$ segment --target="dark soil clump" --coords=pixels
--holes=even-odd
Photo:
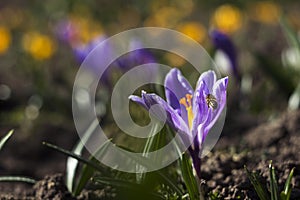
[[[33,192],[35,199],[49,199],[58,200],[62,199],[69,200],[73,200],[76,198],[73,198],[71,194],[68,190],[66,186],[62,175],[60,174],[55,174],[57,175],[47,176],[42,180],[38,181],[33,187]]]
[[[259,199],[253,187],[247,177],[244,167],[245,164],[250,171],[255,171],[263,176],[262,182],[266,185],[269,179],[269,171],[268,166],[271,160],[272,160],[276,170],[280,190],[282,190],[285,182],[291,169],[295,167],[294,177],[292,183],[294,187],[292,191],[291,199],[300,199],[300,163],[299,159],[300,153],[300,111],[286,114],[279,119],[268,123],[265,123],[251,130],[244,135],[224,136],[222,143],[222,149],[217,149],[204,159],[202,169],[203,175],[203,179],[207,180],[207,185],[213,192],[217,192],[223,199]],[[231,137],[239,137],[234,140],[241,142],[237,144],[230,144]]]
[[[202,177],[205,181],[204,186],[206,190],[219,195],[223,199],[259,199],[245,172],[244,166],[246,165],[249,170],[258,172],[262,177],[261,182],[267,186],[269,179],[269,171],[268,166],[271,160],[276,169],[279,188],[281,191],[291,169],[295,167],[294,176],[292,180],[293,187],[291,199],[300,200],[300,163],[299,159],[300,155],[300,111],[287,113],[278,119],[264,123],[242,134],[242,131],[223,136],[219,141],[217,145],[211,153],[203,159],[202,172]],[[26,185],[14,184],[15,183],[0,184],[0,190],[5,192],[0,197],[0,199],[71,199],[114,199],[114,196],[102,190],[89,191],[85,190],[76,198],[71,195],[66,188],[65,183],[61,174],[47,176],[38,182],[32,187]]]

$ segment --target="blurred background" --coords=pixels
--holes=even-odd
[[[85,56],[94,48],[97,42],[120,32],[137,27],[154,26],[169,28],[182,32],[197,41],[205,48],[220,67],[222,74],[231,78],[228,93],[228,112],[223,134],[239,134],[263,121],[271,120],[290,110],[299,109],[300,89],[299,81],[300,73],[299,33],[300,27],[300,2],[293,1],[227,1],[181,0],[140,1],[136,0],[102,0],[98,1],[90,0],[83,1],[77,0],[62,1],[60,0],[30,1],[2,0],[0,4],[0,133],[2,137],[8,130],[14,128],[16,132],[7,147],[1,152],[0,167],[0,174],[20,174],[41,178],[46,174],[64,170],[65,157],[42,146],[41,141],[47,141],[70,150],[78,139],[72,117],[72,88],[76,73]],[[149,57],[143,58],[143,62],[157,60],[173,67],[179,67],[187,77],[194,78],[185,60],[176,55],[165,53],[156,58],[154,53]],[[106,106],[105,94],[100,94],[99,101],[104,102],[102,107]],[[126,60],[115,65],[119,66],[133,61],[129,56]],[[109,111],[104,109],[99,113],[104,117]],[[108,131],[111,124],[109,119],[107,123]],[[112,82],[114,75],[107,78]],[[133,63],[141,63],[135,59]],[[114,84],[110,83],[107,90]]]

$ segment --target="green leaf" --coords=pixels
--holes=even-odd
[[[13,129],[9,131],[0,141],[0,151],[4,145],[7,141],[12,135],[14,131]]]
[[[300,108],[300,82],[299,82],[296,88],[292,94],[289,98],[288,107],[291,110],[298,110],[296,109]]]
[[[286,19],[283,15],[280,19],[280,23],[281,25],[287,40],[290,46],[296,47],[299,51],[300,49],[300,41],[298,39],[297,33],[291,28]]]
[[[214,192],[210,192],[208,195],[210,199],[211,200],[221,200],[221,197],[219,193],[217,192],[212,193]]]
[[[148,199],[149,195],[163,200],[165,199],[164,196],[161,195],[157,193],[147,191],[147,188],[144,188],[143,185],[142,185],[135,183],[130,182],[125,180],[113,178],[105,177],[101,177],[97,176],[99,177],[94,177],[93,180],[94,182],[104,184],[110,185],[116,187],[123,188],[127,190],[132,190],[135,192],[141,192],[142,190],[144,197],[145,195]]]
[[[94,169],[94,168],[86,164],[82,167],[80,178],[79,177],[78,182],[75,188],[74,193],[75,196],[79,195],[82,190],[88,181],[93,175],[95,170]],[[99,158],[103,157],[108,147],[109,143],[112,140],[108,140],[103,144],[101,146],[96,152],[93,156],[91,156],[89,160],[94,163],[96,163],[97,162]]]
[[[270,182],[271,198],[271,200],[279,200],[279,195],[277,181],[275,172],[275,168],[271,165],[273,164],[271,162],[269,165]]]
[[[0,176],[0,182],[23,182],[33,184],[37,183],[35,182],[37,181],[31,178],[19,176]]]
[[[198,200],[199,198],[199,194],[198,185],[192,171],[192,165],[188,156],[187,156],[186,153],[182,154],[182,158],[179,161],[183,178],[189,194],[190,199],[193,200]]]
[[[130,189],[134,189],[140,187],[140,184],[130,182],[125,180],[113,178],[107,177],[103,177],[97,176],[92,179],[94,182],[99,183],[110,185],[117,187],[122,187]]]
[[[195,199],[199,199],[199,188],[196,180],[193,174],[193,168],[189,158],[188,157],[186,153],[182,153],[176,142],[176,149],[179,156],[179,163],[181,170],[182,175],[189,194],[189,196],[191,200]],[[169,132],[171,131],[170,129]]]
[[[81,162],[86,164],[92,167],[96,170],[100,172],[105,172],[105,170],[99,165],[88,160],[84,158],[79,155],[75,154],[72,152],[61,148],[55,145],[45,142],[43,142],[43,145],[45,145],[50,148],[55,150],[68,156],[70,156],[76,159]]]
[[[149,134],[154,136],[148,137],[148,138],[146,142],[145,146],[143,150],[143,156],[147,157],[147,154],[152,150],[157,150],[162,143],[163,138],[162,137],[163,134],[162,131],[155,136],[155,134],[158,132],[159,126],[160,128],[159,124],[155,124],[152,128],[151,130],[151,134]],[[136,177],[137,183],[140,183],[145,179],[146,173],[136,173]],[[138,167],[140,171],[146,170],[145,167],[146,166],[136,166]],[[156,161],[160,159],[158,157]],[[156,159],[155,157],[154,159]]]
[[[292,185],[291,183],[295,168],[294,167],[291,171],[285,184],[284,191],[282,191],[280,195],[281,195],[281,200],[289,200],[290,198],[291,193],[292,189]]]
[[[259,180],[259,178],[258,174],[254,172],[250,172],[245,165],[244,168],[250,181],[252,184],[257,194],[261,200],[269,200],[269,193],[268,193],[266,188],[263,186]]]
[[[148,138],[145,145],[142,153],[143,153],[142,155],[146,157],[147,157],[147,155],[151,150],[154,143],[155,143],[156,137],[152,136],[150,137],[148,137]],[[146,174],[142,172],[145,171],[146,170],[144,166],[142,166],[138,165],[137,167],[139,171],[143,171],[141,172],[143,173],[136,173],[136,177],[137,183],[141,183],[144,179]],[[152,133],[149,135],[153,135],[157,132],[154,131],[157,131],[158,126],[157,124],[152,127],[150,132]]]
[[[133,154],[126,150],[124,150],[123,153],[127,155],[127,156],[131,158],[140,165],[141,165],[147,168],[155,168],[152,162],[146,157],[141,158],[140,156]],[[170,178],[166,176],[166,175],[159,171],[155,172],[166,182],[166,184],[178,194],[181,196],[183,195],[183,194],[181,190],[177,185],[177,183],[173,183],[176,181],[174,181]],[[121,148],[125,149],[126,148],[120,147]]]
[[[279,65],[263,55],[256,52],[253,52],[257,60],[262,68],[273,80],[277,85],[280,89],[281,88],[284,93],[289,97],[292,93],[296,87],[294,81],[293,82],[295,75],[294,73],[291,73],[283,68],[283,66]]]
[[[73,186],[75,181],[76,170],[78,165],[78,160],[73,158],[74,157],[69,157],[67,158],[66,171],[66,185],[68,189],[72,194],[73,190]],[[94,120],[86,131],[81,139],[72,151],[73,153],[77,155],[81,155],[84,147],[84,145],[89,139],[97,127],[99,123],[98,120]]]

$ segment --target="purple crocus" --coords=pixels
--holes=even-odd
[[[119,58],[118,58],[117,62],[120,69],[125,70],[131,69],[133,67],[144,64],[151,63],[155,63],[155,61],[156,61],[154,56],[150,51],[149,49],[143,48],[143,44],[137,39],[131,39],[133,40],[129,41],[128,48],[128,54]]]
[[[237,79],[239,79],[239,76],[237,64],[237,55],[235,47],[231,39],[225,34],[217,30],[213,30],[210,34],[213,43],[217,50],[216,55],[221,55],[217,53],[221,53],[223,58],[225,57],[227,58],[227,62],[229,62],[229,69]],[[224,66],[222,67],[226,68],[228,67]],[[228,69],[224,70],[224,71],[228,70]]]
[[[73,50],[76,58],[81,64],[84,60],[93,49],[97,47],[97,45],[98,45],[106,39],[108,38],[104,35],[98,35],[100,36],[96,37],[88,43],[86,44],[77,45],[73,47]],[[112,47],[109,46],[105,47],[105,52],[111,54],[111,48]]]
[[[73,52],[77,61],[81,64],[89,54],[93,51],[95,51],[93,53],[98,56],[92,56],[89,61],[90,67],[86,68],[92,72],[97,72],[99,67],[101,67],[101,62],[107,58],[111,57],[113,54],[113,50],[110,44],[108,42],[104,47],[103,45],[101,49],[96,47],[100,44],[100,43],[107,39],[106,35],[98,35],[100,36],[96,37],[89,42],[88,43],[79,45],[80,44],[74,45],[72,46]],[[111,68],[109,68],[104,71],[102,76],[100,80],[100,82],[105,84],[106,86],[110,87],[111,85],[110,80]]]
[[[131,95],[129,98],[143,106],[145,109],[150,110],[151,106],[158,104],[166,111],[166,123],[180,134],[184,142],[187,137],[191,145],[188,149],[193,161],[193,165],[198,177],[200,178],[200,169],[201,161],[200,156],[203,143],[207,135],[212,127],[216,122],[224,108],[226,103],[226,93],[228,77],[217,80],[215,72],[210,70],[201,74],[198,80],[195,91],[193,90],[188,81],[184,78],[179,70],[174,68],[167,75],[165,79],[165,89],[166,101],[159,96],[153,93],[149,94],[143,91],[141,97]],[[153,113],[160,119],[162,119],[161,114]]]

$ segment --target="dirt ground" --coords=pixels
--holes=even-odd
[[[258,172],[264,177],[263,182],[268,181],[268,165],[271,159],[277,171],[277,175],[279,182],[279,188],[282,189],[289,173],[292,168],[295,167],[294,177],[292,181],[294,187],[292,191],[291,199],[300,199],[300,111],[295,112],[287,112],[277,119],[267,122],[254,122],[249,119],[248,124],[254,125],[254,127],[244,127],[223,135],[212,152],[207,157],[203,159],[202,171],[202,175],[207,191],[219,192],[223,199],[259,199],[249,181],[244,170],[244,164],[249,170]],[[31,176],[42,179],[32,186],[26,184],[8,183],[0,183],[1,199],[74,199],[65,187],[63,178],[65,163],[65,157],[55,152],[44,149],[36,153],[34,150],[44,138],[40,138],[27,148],[26,143],[18,142],[18,149],[11,145],[7,145],[1,155],[0,170],[8,174],[14,174]],[[76,142],[76,136],[71,136],[71,140],[67,135],[58,137],[58,132],[72,132],[66,128],[62,128],[53,132],[51,138],[55,135],[59,138],[67,138],[49,141],[70,150],[70,140]],[[96,197],[107,199],[103,190],[92,192],[84,191],[77,199],[93,199]],[[27,159],[33,152],[35,156],[31,160]],[[27,153],[24,153],[24,149],[28,149]],[[43,155],[48,155],[47,159]]]

